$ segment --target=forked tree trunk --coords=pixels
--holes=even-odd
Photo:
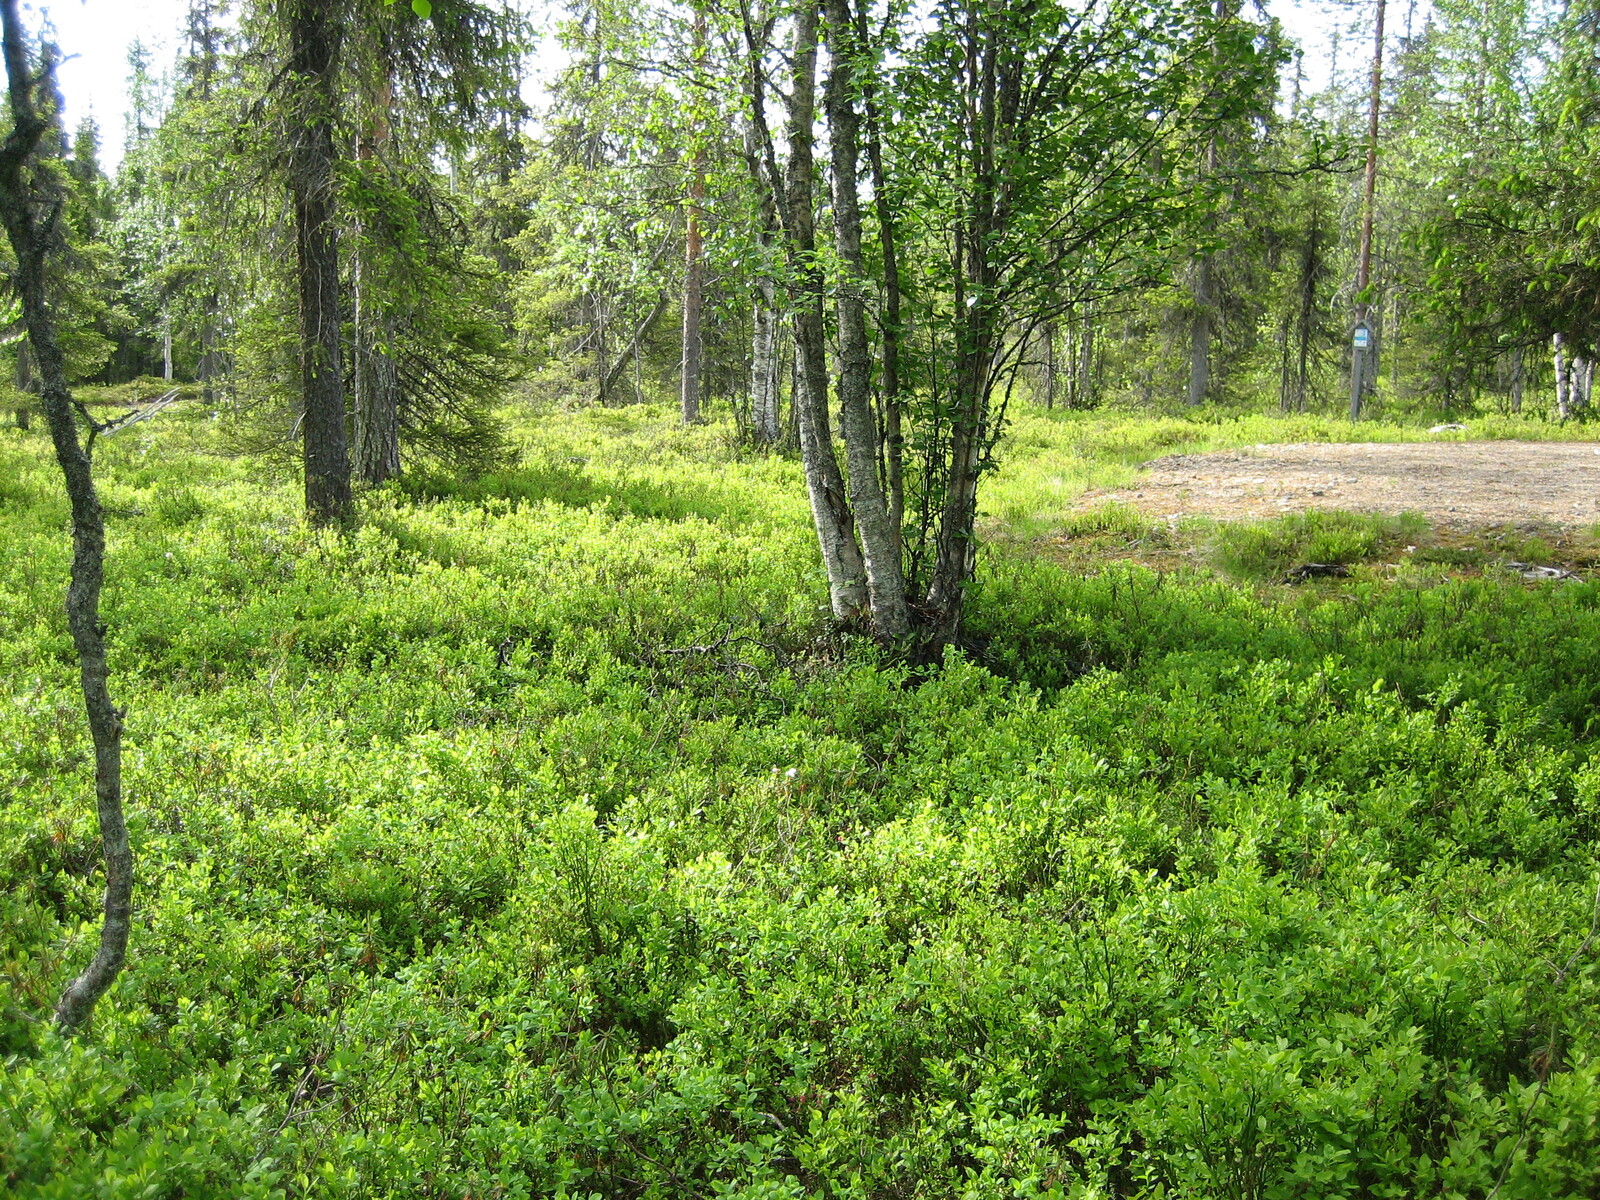
[[[817,260],[814,215],[814,125],[817,46],[817,13],[812,6],[802,4],[796,12],[788,136],[789,159],[782,187],[781,212],[793,285],[793,330],[797,359],[796,385],[792,405],[814,522],[829,583],[831,610],[841,620],[859,616],[868,606],[864,559],[855,537],[854,523],[834,449],[827,409],[828,390],[824,314],[824,280]],[[758,88],[754,114],[771,170],[775,169]]]
[[[843,274],[835,289],[839,364],[838,394],[851,505],[860,535],[875,633],[886,640],[897,641],[909,632],[909,615],[898,539],[879,476],[881,438],[871,399],[872,358],[867,334],[857,168],[860,118],[855,106],[856,83],[854,65],[858,57],[848,0],[825,0],[830,60],[825,102],[830,136],[835,244]]]
[[[79,440],[65,366],[45,292],[45,261],[52,244],[56,197],[40,194],[41,173],[29,172],[29,162],[47,127],[34,102],[34,86],[52,86],[48,74],[36,80],[30,73],[16,0],[0,0],[0,9],[12,128],[0,149],[0,211],[16,260],[14,285],[22,303],[24,321],[42,381],[41,400],[70,501],[74,552],[65,609],[80,665],[80,683],[95,753],[95,785],[106,880],[99,945],[88,967],[68,985],[56,1005],[55,1018],[61,1030],[72,1033],[85,1027],[99,998],[111,987],[125,962],[132,917],[133,861],[122,805],[121,742],[123,715],[110,698],[105,643],[99,615],[105,552],[104,516],[93,481],[90,448]]]
[[[291,45],[287,76],[291,114],[289,169],[296,234],[303,408],[302,429],[307,515],[315,525],[340,524],[348,518],[351,498],[341,354],[341,321],[337,242],[334,218],[334,71],[340,35],[327,5],[319,0],[292,0],[284,7]]]

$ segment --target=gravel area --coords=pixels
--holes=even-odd
[[[1443,441],[1426,443],[1335,444],[1331,443],[1266,445],[1201,455],[1173,455],[1149,462],[1138,482],[1130,488],[1085,494],[1084,508],[1116,500],[1158,517],[1208,516],[1223,519],[1256,519],[1312,509],[1333,509],[1378,514],[1419,513],[1435,525],[1463,530],[1508,524],[1584,528],[1600,523],[1600,445],[1586,442]]]

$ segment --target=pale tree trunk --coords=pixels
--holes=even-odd
[[[49,125],[38,113],[33,94],[35,85],[53,86],[48,73],[36,80],[30,72],[16,0],[0,0],[0,16],[11,113],[11,130],[0,149],[0,211],[16,260],[13,285],[21,300],[25,325],[42,380],[41,400],[70,501],[74,551],[65,610],[80,665],[80,683],[95,753],[95,787],[106,880],[99,945],[89,965],[66,987],[54,1011],[58,1027],[69,1034],[85,1027],[99,998],[112,986],[125,961],[132,920],[133,860],[122,804],[121,743],[124,713],[112,703],[99,603],[104,574],[105,524],[90,465],[94,429],[86,445],[79,440],[64,360],[45,293],[45,258],[55,238],[53,228],[59,197],[39,194],[40,174],[29,171],[29,161]]]
[[[164,314],[163,323],[163,381],[169,384],[173,381],[173,344],[170,314]]]
[[[890,523],[898,558],[904,568],[903,534],[905,510],[903,410],[901,375],[901,352],[903,333],[902,290],[898,259],[899,238],[882,155],[883,117],[877,102],[877,81],[870,68],[860,83],[867,117],[866,149],[871,171],[875,213],[881,250],[884,305],[882,320],[882,353],[883,471]],[[864,45],[870,40],[870,0],[859,0],[854,15],[856,37]]]
[[[1517,346],[1512,353],[1510,391],[1510,405],[1512,414],[1520,414],[1522,410],[1524,383],[1524,373],[1523,350],[1522,346]]]
[[[795,387],[791,405],[814,522],[829,584],[831,610],[840,620],[858,617],[868,606],[864,559],[855,538],[854,523],[834,450],[827,410],[827,361],[823,310],[825,281],[817,261],[814,210],[814,129],[817,44],[817,13],[811,5],[801,5],[795,15],[788,131],[789,161],[781,179],[765,119],[762,84],[757,80],[751,89],[752,115],[774,196],[781,196],[780,211],[792,283],[792,325],[796,356]],[[753,58],[759,55],[759,47],[750,47]]]
[[[327,6],[319,0],[292,0],[284,11],[292,46],[286,73],[291,114],[289,169],[296,232],[306,505],[309,518],[317,525],[341,524],[348,518],[351,499],[341,355],[340,288],[334,206],[334,73],[339,34]]]
[[[1095,328],[1092,311],[1086,309],[1081,322],[1076,370],[1076,388],[1075,403],[1082,408],[1092,407],[1094,403],[1094,348]]]
[[[758,282],[758,296],[753,316],[751,387],[751,417],[753,434],[759,442],[769,445],[775,444],[780,436],[778,393],[778,316],[776,310],[776,289],[770,278],[764,278]]]
[[[1552,336],[1552,352],[1555,378],[1556,402],[1558,418],[1564,422],[1570,415],[1570,365],[1565,349],[1563,334],[1557,333]]]
[[[830,135],[835,243],[843,274],[836,287],[836,315],[839,345],[839,383],[840,422],[849,474],[849,495],[861,541],[875,632],[891,642],[905,637],[910,627],[898,538],[879,477],[881,438],[871,399],[871,353],[867,335],[857,169],[860,118],[855,106],[854,64],[858,54],[847,0],[825,0],[831,69],[826,86],[826,108]]]
[[[682,326],[681,416],[685,425],[697,423],[701,416],[702,391],[704,259],[701,222],[706,183],[706,163],[698,122],[694,135],[696,144],[692,154],[685,242],[685,273]],[[704,12],[698,4],[694,6],[692,60],[698,70],[706,54],[706,20]]]
[[[1572,361],[1569,390],[1571,408],[1575,412],[1584,413],[1589,409],[1594,362],[1586,356],[1574,354]]]

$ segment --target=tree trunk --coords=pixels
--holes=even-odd
[[[701,419],[702,392],[704,257],[702,241],[701,220],[706,184],[706,168],[704,148],[700,144],[702,133],[697,123],[694,133],[695,145],[692,155],[685,243],[685,273],[682,326],[681,414],[684,425],[695,424]],[[703,62],[706,52],[706,19],[703,11],[697,4],[694,9],[692,32],[692,60],[697,69]]]
[[[1370,83],[1367,152],[1363,186],[1363,210],[1356,287],[1356,327],[1366,323],[1371,309],[1369,295],[1374,225],[1376,179],[1377,175],[1384,26],[1386,0],[1377,0],[1375,24],[1375,46]],[[1376,349],[1355,344],[1353,339],[1351,354],[1350,389],[1350,420],[1360,419],[1364,397],[1369,383],[1377,378]]]
[[[370,267],[361,251],[357,251],[355,268],[354,427],[354,466],[358,478],[367,485],[378,485],[399,474],[401,468],[399,428],[399,373],[393,354],[393,321],[371,297]]]
[[[1058,379],[1057,378],[1056,345],[1057,339],[1056,328],[1053,323],[1047,323],[1043,328],[1044,350],[1043,375],[1045,406],[1047,411],[1054,410]]]
[[[902,640],[910,628],[899,542],[879,477],[880,431],[872,409],[871,390],[872,359],[867,334],[857,168],[860,118],[855,106],[857,50],[848,0],[824,0],[830,58],[825,104],[830,135],[835,245],[843,274],[835,289],[839,364],[838,390],[842,436],[845,446],[850,501],[860,535],[875,632],[888,641]]]
[[[766,124],[760,82],[752,87],[752,113],[775,196],[782,196],[780,210],[792,283],[792,325],[796,357],[796,378],[791,410],[796,428],[811,508],[829,584],[831,611],[842,620],[861,615],[868,603],[864,561],[855,538],[854,523],[834,450],[827,412],[827,365],[823,310],[825,281],[817,261],[814,216],[814,122],[817,45],[817,13],[811,5],[800,5],[795,16],[790,109],[787,133],[790,160],[780,182]]]
[[[348,518],[351,498],[341,357],[340,285],[334,207],[334,71],[340,35],[327,5],[319,0],[294,0],[285,7],[291,46],[287,75],[291,114],[289,167],[296,235],[303,409],[302,423],[307,514],[315,525],[341,524]]]
[[[55,1008],[56,1025],[69,1034],[85,1027],[99,998],[112,986],[124,963],[131,929],[133,860],[122,804],[121,741],[124,713],[112,703],[99,605],[104,573],[105,521],[92,476],[92,429],[87,446],[79,441],[64,360],[45,293],[45,258],[52,245],[56,197],[39,194],[40,174],[28,178],[28,164],[48,125],[35,108],[34,86],[52,87],[49,74],[36,81],[30,73],[16,0],[0,0],[12,127],[0,150],[0,212],[17,262],[12,282],[21,299],[25,325],[42,380],[41,400],[71,505],[74,552],[65,608],[80,667],[80,683],[95,753],[96,798],[106,877],[100,941],[90,964],[66,987]]]
[[[777,353],[778,316],[776,310],[776,289],[771,279],[763,277],[758,283],[758,296],[753,313],[752,363],[750,384],[752,433],[757,441],[767,445],[774,445],[780,437],[778,398],[779,383]]]
[[[169,384],[173,381],[173,344],[170,314],[163,314],[163,381]]]
[[[954,306],[957,334],[955,386],[938,527],[935,536],[934,563],[926,600],[936,614],[932,642],[939,645],[953,641],[960,627],[966,586],[972,577],[976,560],[976,520],[978,485],[993,437],[989,399],[993,361],[1002,317],[995,299],[996,272],[990,250],[1004,229],[1005,219],[1000,200],[999,142],[1012,134],[1006,126],[1008,115],[1015,112],[1019,75],[1013,70],[1003,82],[998,68],[999,47],[1006,35],[974,12],[966,44],[965,85],[972,100],[968,120],[970,201],[954,240]]]
[[[1190,368],[1187,403],[1191,408],[1205,403],[1210,386],[1210,366],[1209,353],[1212,336],[1212,318],[1214,306],[1214,269],[1213,256],[1208,253],[1198,257],[1194,263],[1193,312],[1191,324]]]
[[[877,102],[876,80],[869,70],[861,88],[867,116],[866,149],[871,170],[875,215],[877,220],[882,259],[883,310],[882,327],[882,385],[884,484],[887,493],[888,513],[898,556],[904,570],[903,526],[905,512],[903,406],[901,379],[901,351],[903,332],[901,279],[898,263],[898,234],[882,155],[883,121]],[[868,0],[859,0],[855,15],[855,36],[863,46],[868,43],[870,24]]]
[[[1520,414],[1522,410],[1524,385],[1524,369],[1523,348],[1519,345],[1512,351],[1510,390],[1510,405],[1512,414]]]
[[[1095,330],[1092,311],[1086,309],[1082,319],[1079,340],[1079,357],[1076,366],[1077,373],[1076,402],[1079,407],[1086,409],[1094,406],[1094,344]]]
[[[218,297],[215,292],[208,294],[205,302],[199,335],[200,354],[197,369],[203,403],[207,406],[215,403],[215,379],[217,375],[216,350],[216,321],[220,305]]]
[[[371,233],[363,214],[354,255],[354,467],[357,477],[368,486],[378,486],[401,471],[400,441],[400,376],[394,353],[395,320],[378,298],[378,286],[370,260]],[[392,77],[386,72],[376,95],[367,97],[366,125],[357,143],[356,154],[359,170],[378,171],[390,132],[388,116],[394,97]]]
[[[1570,395],[1570,368],[1562,334],[1557,333],[1552,336],[1552,352],[1555,378],[1556,402],[1558,418],[1563,421],[1567,420],[1571,412]]]

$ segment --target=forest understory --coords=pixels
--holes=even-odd
[[[14,687],[0,714],[1,1178],[16,1197],[541,1196],[1592,1196],[1600,1182],[1600,951],[1594,944],[1600,769],[1593,754],[1600,657],[1600,583],[1537,583],[1480,565],[1531,551],[1485,545],[1477,567],[1402,552],[1429,539],[1419,523],[1332,513],[1202,527],[1178,569],[1051,560],[1051,545],[1126,546],[1170,528],[1119,508],[1073,513],[1088,482],[1124,480],[1161,450],[1256,445],[1270,427],[1043,415],[1023,420],[989,494],[992,537],[969,614],[969,649],[918,671],[831,629],[797,463],[743,449],[725,424],[682,430],[673,411],[639,408],[512,416],[521,465],[471,481],[417,474],[367,496],[349,535],[311,532],[272,459],[238,451],[227,424],[190,402],[104,441],[99,463],[112,526],[107,622],[127,727],[129,803],[139,874],[133,953],[85,1040],[60,1037],[43,1018],[89,941],[102,885],[74,663],[60,608],[65,510],[38,434],[0,434],[0,669]],[[1316,559],[1348,562],[1351,577],[1281,586],[1284,567]],[[1323,435],[1303,420],[1268,423],[1289,443]]]
[[[1600,541],[1593,381],[1600,350],[1600,17],[1594,0],[1342,4],[1321,63],[1268,7],[1229,0],[236,0],[164,5],[174,56],[130,45],[121,155],[56,72],[69,56],[45,4],[0,0],[0,286],[0,1194],[20,1200],[1176,1200],[1592,1200],[1600,1191]]]

